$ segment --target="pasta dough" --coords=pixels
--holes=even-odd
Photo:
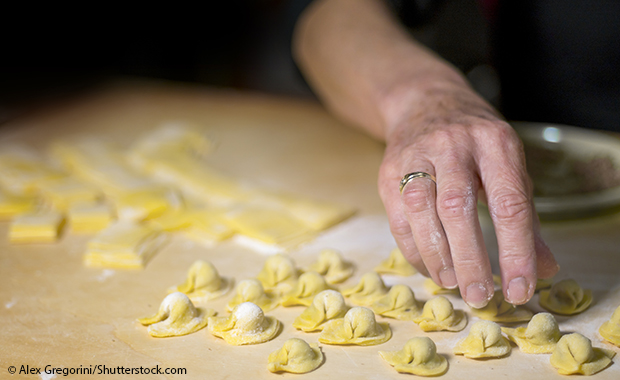
[[[593,348],[590,340],[582,335],[577,333],[573,333],[564,336],[558,341],[557,345],[550,358],[550,363],[557,369],[560,374],[567,375],[575,374],[592,375],[603,370],[612,363],[612,359],[615,354],[612,350]]]
[[[310,306],[315,296],[322,291],[327,290],[331,288],[322,276],[316,272],[306,272],[300,276],[297,282],[291,291],[283,295],[281,299],[281,305],[286,307],[299,305]]]
[[[69,207],[68,214],[69,221],[72,232],[81,233],[95,233],[103,230],[109,226],[114,220],[112,208],[108,204],[100,203],[88,203],[77,203],[73,204]]]
[[[319,341],[323,343],[337,345],[361,345],[365,346],[381,344],[389,340],[392,335],[390,327],[387,323],[377,323],[374,314],[370,309],[363,307],[353,307],[345,314],[344,318],[339,319],[335,319],[327,323],[319,336]]]
[[[38,206],[37,198],[33,196],[21,196],[8,193],[4,191],[0,188],[0,220],[9,219],[21,214],[34,213]]]
[[[343,296],[338,292],[334,290],[325,290],[315,296],[311,305],[302,312],[293,322],[294,327],[305,332],[309,332],[323,329],[325,324],[329,321],[334,319],[343,318],[349,309],[346,305]]]
[[[423,304],[417,301],[413,292],[409,286],[401,284],[398,284],[393,286],[387,294],[373,303],[370,307],[377,314],[395,319],[412,321],[421,314]]]
[[[609,320],[603,323],[600,328],[599,332],[604,339],[615,345],[620,347],[620,305],[614,312]]]
[[[208,321],[208,317],[215,315],[215,311],[211,309],[206,309],[196,308],[190,300],[184,293],[176,292],[166,296],[160,306],[158,313],[150,317],[143,318],[138,320],[142,325],[148,325],[148,332],[151,336],[156,337],[183,336],[195,332],[205,327]]]
[[[296,338],[291,338],[286,341],[281,349],[275,351],[268,356],[268,370],[271,372],[287,372],[300,374],[309,372],[319,367],[322,363],[324,358],[322,353],[317,344],[309,344],[304,340]]]
[[[262,284],[265,289],[279,295],[283,294],[291,290],[298,278],[299,272],[291,258],[283,254],[276,254],[267,259],[262,269],[257,276],[257,278]]]
[[[508,355],[511,351],[511,347],[509,341],[502,335],[500,327],[495,322],[482,320],[473,324],[467,337],[458,343],[453,352],[458,355],[463,355],[468,358],[476,359],[491,358],[499,358]]]
[[[227,293],[231,288],[234,280],[221,277],[214,266],[209,262],[198,260],[191,265],[185,283],[174,288],[174,291],[182,292],[192,299],[211,300],[219,297]]]
[[[409,276],[417,273],[416,269],[407,261],[399,249],[395,247],[390,253],[389,257],[385,260],[378,266],[375,269],[376,272],[384,274],[393,274],[403,276]]]
[[[323,275],[326,281],[331,284],[341,283],[353,275],[354,268],[353,264],[344,260],[340,252],[335,250],[327,249],[320,252],[318,261],[310,266],[309,270],[318,272],[319,274]]]
[[[436,345],[429,337],[416,337],[407,341],[403,349],[399,351],[379,351],[380,356],[400,373],[408,373],[420,376],[438,376],[444,374],[448,368],[448,363],[446,358],[436,353]]]
[[[385,285],[379,274],[375,272],[369,272],[364,274],[358,284],[352,287],[341,291],[344,296],[349,298],[352,303],[362,306],[368,306],[388,293],[388,289]]]
[[[446,298],[442,296],[438,296],[426,302],[423,308],[421,315],[412,320],[419,325],[422,330],[427,332],[434,331],[450,331],[455,332],[463,330],[467,324],[467,316],[463,311],[454,309],[452,303]]]
[[[509,323],[524,322],[529,321],[532,317],[533,313],[525,307],[519,306],[515,306],[505,301],[502,291],[498,290],[486,306],[480,309],[472,308],[471,309],[473,315],[486,320],[497,322]]]
[[[508,339],[516,343],[522,352],[532,354],[541,354],[552,353],[561,335],[556,319],[549,313],[537,313],[531,320],[526,327],[510,328],[506,328],[502,327],[502,331],[508,336]]]
[[[63,215],[57,212],[51,211],[37,213],[20,215],[13,220],[10,226],[9,233],[9,241],[12,243],[49,243],[54,242],[58,239],[63,227],[65,223],[65,219]]]
[[[539,300],[539,304],[546,309],[557,314],[570,315],[579,313],[587,309],[590,305],[592,301],[592,294],[590,290],[584,290],[579,286],[577,282],[571,279],[566,279],[555,284],[548,290],[544,290],[540,291]]]
[[[459,296],[460,292],[458,288],[450,289],[444,288],[436,284],[432,279],[428,278],[424,280],[424,286],[425,288],[430,294],[435,295],[455,295]]]
[[[276,318],[269,316],[265,316],[261,308],[250,302],[245,302],[235,307],[229,317],[209,317],[208,330],[215,336],[224,339],[228,344],[235,345],[259,344],[273,339],[278,334],[281,324]]]
[[[276,308],[279,304],[279,299],[271,294],[265,291],[260,281],[253,279],[247,279],[242,281],[237,285],[234,296],[230,302],[228,303],[226,307],[228,311],[232,311],[236,306],[245,302],[250,302],[255,304],[260,307],[264,311],[270,311]]]

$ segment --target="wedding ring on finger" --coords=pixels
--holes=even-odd
[[[415,179],[420,178],[425,178],[429,179],[435,183],[435,185],[437,184],[436,179],[434,176],[428,173],[424,172],[414,172],[407,174],[400,180],[400,184],[399,189],[401,194],[408,183]]]

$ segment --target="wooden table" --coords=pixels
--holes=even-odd
[[[43,150],[51,140],[98,136],[126,144],[165,121],[188,122],[207,129],[218,147],[207,160],[222,171],[266,187],[351,205],[359,210],[355,217],[325,232],[318,239],[290,254],[301,268],[314,261],[320,248],[339,248],[347,258],[357,262],[357,274],[345,284],[352,284],[386,257],[395,246],[375,184],[384,146],[338,122],[313,102],[158,82],[126,81],[108,86],[78,101],[0,127],[0,143],[25,144]],[[155,313],[169,286],[181,283],[190,264],[199,258],[212,261],[223,276],[233,276],[237,281],[256,276],[266,257],[229,242],[208,249],[176,237],[157,254],[144,271],[103,270],[83,267],[81,258],[89,236],[65,234],[58,244],[9,246],[6,238],[8,223],[0,223],[0,378],[50,378],[37,375],[8,375],[8,367],[76,367],[105,366],[187,368],[187,375],[100,375],[95,378],[258,379],[293,378],[292,374],[274,375],[266,370],[267,355],[293,336],[316,342],[318,334],[306,334],[294,329],[290,323],[304,308],[279,308],[269,313],[284,322],[283,330],[275,340],[260,345],[232,347],[203,330],[188,336],[162,339],[151,338],[135,319]],[[558,317],[562,331],[578,331],[590,338],[596,346],[610,348],[620,355],[620,349],[602,341],[596,330],[620,303],[620,214],[594,219],[543,225],[543,234],[563,268],[557,278],[573,278],[594,292],[595,304],[590,310],[572,318]],[[459,333],[423,333],[416,324],[388,319],[395,336],[382,346],[348,347],[321,345],[327,361],[304,379],[405,379],[380,359],[377,350],[399,350],[410,337],[422,335],[432,337],[440,353],[447,356],[450,368],[444,379],[510,378],[563,379],[549,364],[549,355],[524,355],[516,348],[506,360],[475,361],[451,354],[453,345],[467,334],[472,318],[469,327]],[[385,276],[387,284],[404,283],[411,286],[421,301],[432,297],[422,288],[423,276],[417,275],[407,278]],[[497,271],[497,246],[488,217],[482,216],[484,236]],[[620,358],[611,367],[595,376],[602,379],[620,379]],[[208,304],[222,315],[230,294]],[[461,299],[452,296],[455,307],[468,310]],[[532,309],[540,312],[536,297],[529,303]],[[89,378],[76,375],[67,378]]]

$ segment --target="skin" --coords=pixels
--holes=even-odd
[[[309,82],[326,106],[336,115],[386,143],[386,149],[379,175],[379,192],[386,209],[392,233],[403,254],[418,270],[445,288],[459,287],[466,302],[474,307],[484,307],[493,296],[492,273],[479,222],[476,206],[478,199],[488,204],[498,240],[501,272],[505,299],[514,304],[523,304],[533,296],[537,278],[550,278],[560,269],[541,237],[538,219],[534,209],[531,182],[526,172],[522,143],[514,131],[490,105],[474,92],[459,71],[419,44],[401,27],[382,0],[317,0],[305,10],[296,27],[293,45],[295,59]],[[399,181],[406,173],[422,171],[436,176],[437,185],[427,178],[414,179],[399,193]]]

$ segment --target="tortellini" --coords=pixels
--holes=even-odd
[[[283,295],[281,301],[281,305],[286,307],[300,305],[307,306],[311,305],[314,298],[320,292],[331,288],[322,276],[316,272],[306,272],[300,276],[297,282],[291,291]]]
[[[259,274],[257,275],[257,279],[261,282],[265,290],[273,291],[276,295],[281,295],[291,290],[298,278],[299,272],[291,258],[283,254],[277,254],[268,258]]]
[[[322,275],[328,283],[333,284],[340,283],[351,277],[354,271],[354,267],[352,263],[344,260],[340,252],[331,249],[327,249],[320,252],[318,261],[313,264],[309,267],[309,270],[314,271]]]
[[[539,300],[539,304],[546,309],[557,314],[567,315],[571,315],[579,313],[587,309],[593,300],[591,291],[582,289],[577,282],[571,279],[566,279],[555,284],[548,290],[544,290],[540,291]]]
[[[502,331],[507,335],[509,339],[517,344],[522,352],[532,354],[539,354],[552,353],[561,335],[556,319],[549,313],[539,313],[533,316],[527,327],[509,328],[502,327]]]
[[[156,315],[137,320],[143,325],[148,325],[148,333],[154,337],[162,337],[186,335],[197,331],[205,327],[208,322],[208,318],[216,314],[214,310],[210,309],[205,310],[200,308],[196,308],[188,297],[184,294],[179,292],[175,292],[164,298]]]
[[[235,345],[241,345],[256,344],[266,342],[274,338],[278,334],[281,324],[276,318],[269,316],[265,316],[261,308],[250,302],[245,302],[235,307],[232,312],[228,317],[211,317],[208,321],[208,330],[215,336],[224,339],[228,344]]]
[[[499,290],[495,292],[493,297],[485,307],[479,309],[475,308],[471,308],[472,314],[482,319],[497,322],[509,323],[524,322],[529,321],[532,317],[533,313],[524,307],[520,306],[515,306],[505,301],[502,291]]]
[[[500,327],[494,322],[482,320],[473,324],[467,337],[458,343],[453,352],[458,355],[463,355],[468,358],[476,359],[491,358],[499,358],[508,355],[511,351],[511,347],[509,341],[502,335]]]
[[[436,344],[429,337],[416,337],[407,341],[403,349],[399,351],[393,351],[389,352],[383,351],[379,351],[380,356],[400,373],[409,373],[420,376],[438,376],[444,374],[448,368],[448,364],[446,358],[436,353]]]
[[[599,332],[603,338],[612,343],[620,347],[620,305],[614,312],[609,320],[603,323],[600,328]]]
[[[381,344],[389,340],[392,335],[391,329],[387,323],[377,323],[373,311],[364,307],[353,307],[345,314],[344,318],[333,320],[326,324],[318,339],[323,343],[337,345],[360,345],[364,346]]]
[[[306,332],[321,330],[328,321],[344,317],[349,308],[345,303],[343,296],[338,292],[334,290],[325,290],[314,297],[312,304],[305,310],[294,320],[293,325],[296,328]]]
[[[425,288],[430,294],[435,295],[460,295],[460,292],[458,288],[450,289],[444,288],[436,284],[432,279],[428,278],[424,280],[424,286]]]
[[[454,309],[452,303],[446,298],[441,295],[426,302],[423,308],[421,315],[412,320],[419,325],[422,330],[427,332],[434,331],[450,331],[455,332],[463,330],[467,324],[467,316],[463,311]]]
[[[317,344],[309,344],[304,340],[296,338],[291,338],[286,341],[282,348],[271,353],[268,358],[268,370],[271,372],[287,372],[300,374],[309,372],[319,367],[322,363],[324,358],[322,353]]]
[[[393,274],[403,276],[409,276],[417,273],[416,269],[409,263],[398,248],[394,248],[390,253],[389,257],[385,260],[378,266],[375,269],[376,272],[386,274]]]
[[[579,333],[574,333],[563,336],[559,341],[551,356],[550,361],[551,365],[555,367],[560,374],[567,375],[576,374],[591,375],[601,371],[612,363],[611,359],[615,354],[612,350],[593,348],[590,340]]]
[[[222,296],[230,290],[233,284],[231,279],[221,277],[215,267],[209,262],[198,260],[191,265],[185,283],[174,288],[173,291],[178,291],[184,293],[192,299],[209,300]]]
[[[253,279],[247,279],[239,282],[235,290],[235,294],[231,301],[227,305],[226,307],[229,312],[233,310],[236,306],[245,302],[251,302],[257,305],[264,311],[270,311],[276,308],[279,304],[279,299],[270,293],[265,291],[260,281]]]
[[[388,289],[385,285],[379,274],[375,272],[369,272],[364,274],[358,284],[348,289],[342,290],[342,294],[346,297],[348,297],[351,302],[357,305],[364,306],[368,306],[383,296],[388,293]]]
[[[376,314],[400,320],[407,320],[411,321],[421,314],[423,304],[415,299],[415,295],[409,286],[401,284],[398,284],[393,286],[387,294],[373,303],[370,307]]]

